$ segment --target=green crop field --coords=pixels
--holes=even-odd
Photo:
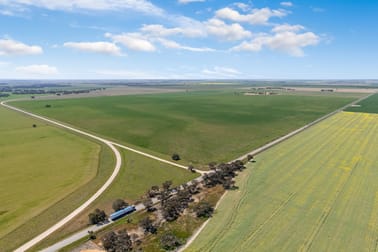
[[[100,146],[94,143],[38,121],[0,107],[0,158],[1,162],[0,169],[1,174],[0,179],[0,247],[6,251],[5,247],[12,244],[3,244],[4,238],[20,226],[25,224],[33,217],[38,215],[73,192],[96,176]],[[39,229],[39,226],[19,234],[21,239]],[[46,219],[46,223],[50,223],[51,219]],[[38,126],[33,128],[33,123]]]
[[[169,158],[173,152],[178,152],[184,161],[196,164],[206,164],[212,161],[223,162],[236,158],[244,153],[302,126],[354,100],[357,96],[345,95],[302,95],[246,96],[230,91],[215,91],[186,92],[166,94],[141,95],[58,100],[41,100],[17,102],[12,104],[26,110],[65,122],[96,133],[122,143],[142,149]],[[46,109],[46,103],[52,106]]]
[[[290,139],[257,156],[257,162],[248,165],[248,169],[237,178],[238,190],[227,192],[215,215],[191,246],[185,251],[352,251],[377,251],[378,240],[378,115],[374,114],[342,112],[301,133]]]
[[[358,103],[357,106],[349,107],[346,110],[346,111],[355,112],[376,113],[378,113],[378,94],[375,94],[370,97]]]

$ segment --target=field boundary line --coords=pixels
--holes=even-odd
[[[5,103],[12,101],[19,101],[24,99],[15,99],[13,100],[9,100],[1,102],[1,106],[2,105],[8,108],[25,114],[34,117],[48,122],[74,131],[96,139],[100,141],[104,140],[111,144],[121,148],[138,154],[154,160],[174,166],[175,166],[182,169],[188,170],[188,167],[184,165],[179,164],[147,153],[115,142],[110,140],[106,140],[105,138],[102,138],[90,133],[88,133],[83,130],[76,129],[75,127],[64,124],[64,123],[49,119],[45,117],[34,114],[7,104]],[[204,171],[197,169],[196,168],[196,172],[202,175],[208,172],[209,171]]]
[[[23,252],[31,248],[53,233],[66,224],[80,213],[97,199],[112,183],[115,179],[119,172],[121,168],[122,162],[122,158],[120,153],[114,145],[109,141],[100,137],[91,134],[49,119],[14,107],[6,104],[7,101],[2,101],[0,104],[4,107],[27,115],[49,123],[69,130],[86,136],[97,140],[107,145],[111,149],[114,154],[116,158],[116,163],[112,174],[101,188],[85,202],[77,208],[67,216],[42,233],[15,250],[15,252]]]
[[[312,122],[277,139],[273,141],[268,143],[263,146],[241,156],[231,161],[231,162],[239,160],[243,160],[247,158],[248,155],[256,155],[271,148],[276,145],[286,140],[287,140],[303,131],[309,128],[342,111],[348,107],[356,104],[368,98],[377,93],[371,93],[366,95],[328,114],[324,116],[319,118]],[[185,245],[177,250],[177,252],[182,252],[188,248],[200,234],[204,229],[208,223],[212,219],[210,218],[205,221],[189,239]],[[216,210],[224,198],[228,191],[226,191],[219,200],[214,208]],[[377,241],[378,243],[378,238]]]
[[[152,155],[114,142],[97,136],[92,134],[60,122],[55,121],[39,115],[34,114],[7,104],[7,102],[15,101],[19,101],[21,99],[14,99],[0,102],[0,105],[11,110],[18,112],[49,123],[56,126],[75,132],[88,137],[99,141],[107,145],[112,150],[115,155],[116,159],[116,166],[112,174],[103,186],[89,199],[82,205],[76,209],[70,214],[47,230],[15,250],[15,252],[23,252],[31,248],[56,231],[67,223],[71,220],[86,208],[98,198],[111,184],[114,180],[118,174],[121,168],[122,164],[122,157],[119,151],[115,146],[122,148],[154,160],[174,166],[182,169],[189,170],[186,166],[169,161]],[[196,172],[202,175],[209,172],[196,169]],[[197,178],[193,180],[197,180]]]
[[[147,153],[134,149],[118,143],[112,142],[110,142],[114,145],[123,149],[125,149],[138,154],[155,160],[161,162],[183,169],[188,170],[188,167],[183,165],[178,164],[174,162],[163,159]],[[208,172],[209,171],[204,171],[196,169],[196,172],[201,174],[202,175]]]
[[[372,93],[368,95],[360,98],[336,110],[319,118],[312,122],[307,124],[306,125],[283,136],[273,141],[266,144],[265,145],[250,152],[241,156],[233,161],[246,159],[248,155],[255,155],[260,153],[284,141],[311,127],[338,113],[349,107],[366,99],[375,94],[376,93]]]
[[[7,108],[58,126],[92,138],[104,143],[111,148],[116,157],[116,166],[111,176],[106,182],[92,197],[66,217],[41,234],[31,240],[14,251],[17,252],[23,252],[32,247],[63,226],[71,220],[97,199],[112,183],[119,172],[122,164],[122,158],[120,153],[115,146],[132,151],[136,153],[165,163],[170,164],[183,169],[187,169],[187,167],[143,152],[105,139],[56,121],[26,111],[6,104],[7,102],[16,101],[14,98],[13,100],[0,101],[0,105]],[[346,108],[359,102],[375,94],[376,93],[371,93],[344,106],[304,126],[284,136],[273,141],[238,158],[232,161],[245,159],[248,155],[255,155],[264,151],[286,140],[303,131],[336,114],[342,111]],[[201,225],[201,226],[188,241],[183,248],[181,248],[177,251],[182,251],[190,246],[190,245],[205,227],[208,222],[211,218]],[[227,190],[217,203],[214,209],[216,209],[222,201],[227,192]],[[202,175],[208,172],[207,171],[195,170]]]

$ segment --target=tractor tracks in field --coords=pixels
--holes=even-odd
[[[240,157],[237,159],[245,159],[249,155],[255,155],[267,150],[276,145],[291,138],[292,137],[310,128],[315,125],[316,125],[325,120],[342,111],[348,107],[358,103],[362,101],[375,94],[376,93],[371,93],[352,102],[326,115],[306,125],[301,128],[294,131],[286,135],[267,144]],[[189,247],[191,243],[195,240],[195,238],[199,236],[202,231],[208,223],[208,221],[206,221],[193,235],[185,246],[178,250],[180,252],[184,251],[185,249]],[[292,193],[289,197],[289,201],[296,195]],[[224,233],[224,231],[222,235],[218,236],[217,240],[220,240]],[[280,206],[276,214],[280,211],[283,207]],[[224,197],[223,196],[219,202],[218,202],[217,206],[219,206],[220,201],[222,201]],[[231,226],[233,224],[230,222],[228,222],[227,226]],[[240,201],[237,205],[237,208],[241,206]],[[214,248],[214,245],[210,246]],[[236,217],[231,217],[234,219]],[[258,229],[261,230],[262,227]],[[213,244],[216,242],[212,242]]]
[[[336,194],[334,198],[331,201],[329,205],[325,207],[323,213],[318,220],[316,225],[312,232],[311,232],[309,236],[299,249],[299,251],[304,252],[308,251],[310,250],[313,243],[313,242],[322,228],[326,222],[336,203],[340,195],[344,190],[346,186],[346,185],[352,176],[355,170],[355,169],[358,165],[359,161],[357,161],[357,162],[354,166],[351,172],[350,172],[341,180],[337,186],[336,190]]]
[[[348,173],[344,173],[342,178],[339,182],[336,188],[336,194],[332,200],[330,200],[328,205],[324,209],[323,214],[319,218],[316,223],[317,223],[313,230],[299,249],[299,251],[304,252],[310,251],[314,241],[322,228],[327,221],[328,218],[332,212],[340,196],[345,190],[349,181],[353,176],[361,160],[361,155],[357,155],[356,158],[353,158],[352,161],[355,165],[352,165],[351,169]],[[364,148],[360,150],[360,154],[366,152],[367,144],[363,144]],[[378,238],[375,243],[375,247],[370,251],[377,251],[377,246]],[[366,137],[367,140],[371,137]],[[372,242],[374,244],[374,237]],[[374,132],[373,130],[368,132]],[[374,245],[371,246],[374,247]]]
[[[239,200],[237,204],[232,206],[231,216],[227,221],[224,226],[215,239],[211,241],[205,246],[201,247],[200,251],[212,251],[216,245],[224,236],[234,223],[235,219],[237,218],[238,212],[240,208],[246,200],[247,196],[248,190],[243,190]],[[298,192],[302,190],[306,185],[317,173],[317,171],[313,171],[313,173],[308,178],[302,185],[303,186],[294,192],[289,193],[289,197],[285,201],[280,203],[277,209],[275,209],[271,215],[256,229],[253,232],[246,235],[243,244],[252,240],[263,228],[267,224],[278,214],[282,211],[287,204],[295,197]],[[297,165],[295,169],[292,170],[281,179],[286,180],[291,177],[295,176],[300,168],[307,161],[298,156],[297,159],[292,161]],[[328,141],[322,143],[322,147],[326,146],[333,141],[332,136],[332,132],[329,133]],[[253,177],[251,171],[247,173],[248,178],[244,184],[248,184]],[[318,155],[322,148],[320,148],[315,152],[311,153],[311,157]],[[315,135],[306,140],[310,141],[317,138]],[[332,158],[332,154],[330,152],[328,155],[328,160]],[[298,146],[295,150],[302,148],[304,146]],[[332,126],[328,124],[327,128]],[[298,164],[298,159],[300,161]],[[182,249],[178,251],[183,251]]]
[[[268,225],[274,218],[276,216],[288,205],[290,201],[294,199],[298,194],[300,192],[309,185],[310,182],[313,181],[314,177],[318,175],[319,171],[315,169],[300,186],[295,191],[290,193],[287,199],[280,204],[265,221],[258,226],[258,228],[249,233],[245,235],[242,243],[241,243],[239,251],[246,251],[246,246],[250,245],[249,243],[253,241],[266,225]],[[310,159],[320,154],[323,148],[329,144],[333,141],[332,132],[329,131],[330,137],[327,138],[327,142],[323,142],[315,152],[311,153]],[[307,161],[307,159],[301,159],[301,163],[297,163],[296,169],[292,170],[289,175],[283,179],[286,180],[296,175],[298,171]],[[323,157],[324,163],[332,159],[334,153],[328,153],[326,157]],[[348,139],[343,140],[346,142]]]

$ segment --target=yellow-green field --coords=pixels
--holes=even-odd
[[[310,129],[259,155],[256,163],[248,165],[248,169],[237,179],[238,190],[227,192],[215,215],[187,251],[377,251],[378,235],[378,115],[372,114],[342,112],[326,120]]]
[[[0,226],[0,251],[7,251],[6,246],[13,244],[3,244],[4,238],[14,230],[73,192],[96,176],[98,165],[98,158],[101,146],[62,130],[45,124],[15,112],[0,108]],[[34,235],[42,231],[38,225],[26,230],[18,236],[21,240],[30,235]],[[56,222],[59,215],[45,220],[49,224]],[[33,123],[38,126],[33,128]]]

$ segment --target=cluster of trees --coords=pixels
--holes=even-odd
[[[157,198],[161,200],[161,208],[163,217],[168,221],[176,220],[187,207],[192,200],[192,196],[200,191],[198,183],[193,181],[191,185],[183,185],[179,187],[172,187],[172,181],[165,181],[161,187],[157,186],[153,186],[147,191],[146,198],[143,202],[148,211],[153,211],[157,209],[153,208],[152,198]]]
[[[122,199],[117,199],[113,202],[112,207],[114,211],[118,211],[129,206],[129,204]]]
[[[166,250],[173,250],[178,247],[182,245],[183,243],[178,237],[171,233],[166,233],[164,234],[163,234],[160,240],[161,246]]]
[[[152,221],[149,217],[145,217],[147,218],[143,218],[139,223],[139,226],[142,227],[145,232],[145,233],[149,233],[154,234],[157,232],[157,227],[154,225],[153,220]]]
[[[110,252],[123,252],[132,251],[133,249],[133,244],[132,240],[130,236],[127,232],[126,230],[122,230],[116,233],[112,231],[108,233],[102,238],[102,242],[105,249]]]
[[[207,187],[213,187],[219,184],[223,186],[226,189],[230,189],[234,188],[234,183],[233,178],[238,174],[236,173],[241,171],[246,168],[245,167],[243,162],[239,160],[226,164],[222,163],[218,165],[213,164],[209,164],[210,170],[211,168],[214,172],[206,174],[203,177],[203,184]]]
[[[153,186],[147,191],[145,199],[141,202],[145,205],[147,211],[151,212],[156,210],[153,203],[154,198],[160,199],[160,209],[162,217],[169,222],[173,221],[180,217],[193,201],[193,195],[199,193],[204,186],[210,188],[220,184],[226,189],[230,189],[234,187],[234,178],[238,173],[245,169],[244,163],[238,160],[227,164],[222,163],[218,165],[215,163],[210,163],[209,166],[212,172],[204,175],[201,184],[194,181],[189,185],[185,184],[178,187],[172,187],[172,181],[166,181],[160,186]],[[132,251],[133,245],[138,244],[125,230],[118,232],[110,232],[102,239],[104,248],[108,251]],[[160,243],[162,248],[166,250],[172,250],[182,245],[184,242],[172,233],[167,231],[160,236]],[[202,201],[194,205],[193,211],[197,218],[208,218],[212,216],[214,209],[212,205],[206,201]],[[156,234],[158,230],[158,224],[153,221],[149,216],[140,220],[139,225],[146,233]],[[103,211],[97,210],[89,216],[92,225],[102,221],[107,217]],[[113,209],[116,211],[128,206],[128,203],[121,199],[118,199],[113,202]],[[253,156],[249,156],[247,160],[253,160]],[[137,241],[141,244],[141,239]]]
[[[197,217],[200,218],[207,218],[211,217],[214,211],[214,208],[207,202],[201,201],[203,202],[199,202],[194,208],[194,212],[195,212]]]
[[[88,93],[99,90],[102,90],[102,88],[97,88],[78,90],[60,90],[46,89],[48,90],[42,89],[20,88],[15,88],[13,89],[9,89],[11,90],[7,92],[12,92],[12,94],[27,94],[31,95],[46,94],[51,94],[62,95],[77,94]]]
[[[189,203],[193,201],[192,196],[193,195],[199,192],[198,184],[194,183],[189,186],[187,185],[181,187],[177,189],[177,193],[166,199],[162,198],[161,203],[162,210],[162,214],[165,220],[169,221],[173,221],[177,219],[189,205]]]
[[[107,216],[104,211],[99,209],[95,209],[95,211],[89,214],[89,223],[94,225],[96,224],[103,223],[107,220]]]
[[[107,221],[107,217],[106,213],[102,210],[98,209],[94,209],[96,210],[88,215],[89,221],[89,223],[93,225],[103,223]],[[113,208],[115,212],[116,211],[120,210],[130,205],[122,199],[117,199],[113,202],[112,207]]]

